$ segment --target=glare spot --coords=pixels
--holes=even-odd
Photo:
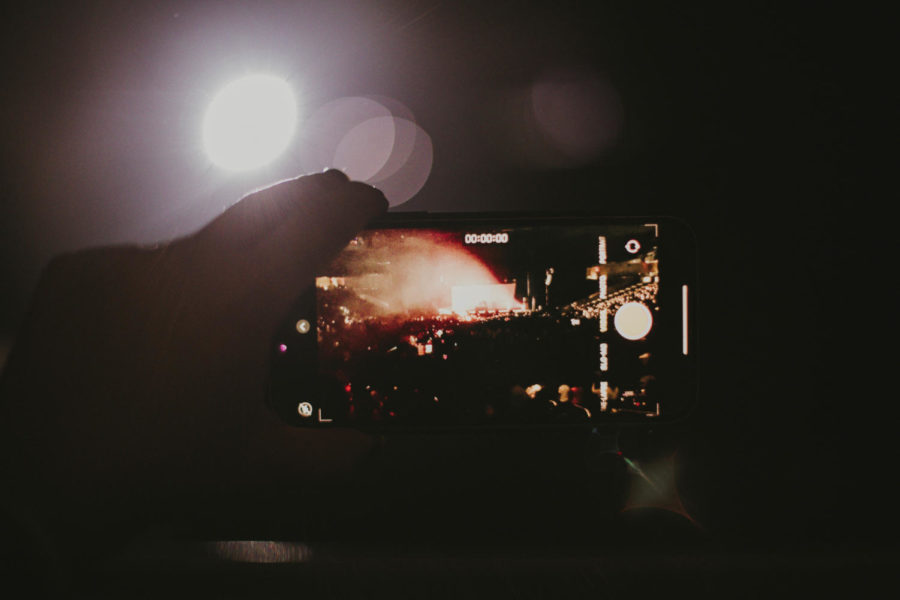
[[[380,97],[347,97],[330,102],[316,110],[304,126],[301,154],[304,170],[312,172],[330,168],[340,169],[352,179],[369,183],[381,190],[393,207],[411,199],[424,185],[430,175],[433,157],[433,149],[430,137],[413,119],[412,112],[396,100]]]
[[[354,127],[342,138],[337,147],[333,161],[335,166],[343,171],[350,179],[362,181],[368,181],[378,173],[383,168],[390,158],[394,148],[395,138],[394,118],[388,117],[377,117],[365,121]]]
[[[298,117],[297,104],[290,86],[283,80],[269,75],[254,75],[233,82],[218,93],[208,108],[203,124],[203,141],[206,152],[214,164],[226,170],[242,171],[264,166],[278,157],[286,148],[296,128]]]
[[[612,145],[619,135],[622,125],[622,111],[617,94],[605,80],[590,73],[573,71],[557,73],[546,77],[534,84],[532,90],[532,106],[537,125],[551,146],[575,164],[587,163]]]
[[[409,200],[423,188],[429,178],[433,164],[433,145],[430,137],[423,128],[416,124],[402,119],[394,119],[397,140],[391,157],[384,167],[370,182],[384,193],[391,206],[396,206]]]
[[[630,340],[638,340],[644,337],[650,332],[653,322],[652,314],[648,307],[642,303],[638,302],[629,302],[624,304],[616,311],[614,319],[614,325],[617,332],[624,338]]]
[[[334,163],[341,141],[357,126],[372,119],[391,117],[391,112],[384,106],[373,99],[360,97],[345,97],[329,102],[315,110],[306,122],[303,129],[300,152],[304,171],[315,172],[330,168],[341,168]]]

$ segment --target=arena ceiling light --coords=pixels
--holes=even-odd
[[[297,126],[298,114],[297,104],[292,89],[284,80],[272,75],[251,75],[230,83],[215,96],[208,108],[203,121],[203,142],[205,150],[211,161],[220,168],[231,171],[245,171],[264,166],[277,158],[287,147]]]

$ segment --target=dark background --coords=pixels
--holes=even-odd
[[[680,462],[692,508],[718,539],[737,547],[829,549],[854,557],[896,549],[892,352],[893,264],[887,207],[879,205],[871,179],[881,161],[876,150],[887,112],[879,110],[883,47],[879,15],[858,7],[789,7],[782,3],[734,3],[296,2],[90,2],[33,2],[3,9],[1,41],[4,69],[0,114],[0,334],[11,340],[42,263],[62,250],[123,241],[152,242],[193,231],[241,194],[288,171],[225,177],[199,159],[199,120],[209,95],[238,72],[265,66],[294,78],[311,108],[343,95],[382,94],[405,103],[432,138],[435,156],[431,179],[403,210],[589,209],[614,214],[672,214],[691,223],[700,247],[700,394],[698,410],[684,427]],[[494,98],[557,69],[582,69],[603,78],[617,92],[624,118],[615,143],[586,163],[560,167],[516,162],[494,135],[497,117]]]

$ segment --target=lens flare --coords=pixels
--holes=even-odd
[[[214,164],[228,171],[245,171],[263,166],[275,160],[286,148],[296,128],[298,117],[297,103],[290,87],[283,79],[269,75],[254,75],[233,82],[220,91],[208,108],[203,124],[203,141],[206,152]]]
[[[304,123],[302,141],[300,145],[300,158],[306,171],[313,172],[329,168],[340,169],[352,179],[369,183],[382,191],[392,207],[410,200],[425,184],[432,170],[433,148],[430,136],[413,119],[412,112],[398,101],[388,97],[341,97],[320,107]]]

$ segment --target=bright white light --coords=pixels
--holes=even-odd
[[[285,150],[296,128],[298,114],[296,102],[292,90],[284,80],[268,75],[253,75],[233,82],[220,91],[208,108],[203,124],[203,138],[205,150],[214,164],[226,170],[241,171],[260,167],[274,160]]]
[[[614,321],[614,325],[617,332],[626,339],[631,340],[638,340],[644,337],[650,332],[653,322],[652,314],[647,306],[639,302],[627,302],[620,307],[615,314]]]
[[[688,285],[682,285],[682,308],[683,316],[682,325],[683,347],[683,354],[688,355]]]
[[[523,308],[522,304],[515,299],[515,283],[501,284],[454,285],[451,289],[451,298],[453,311],[460,314],[481,309],[499,311],[507,311]]]

